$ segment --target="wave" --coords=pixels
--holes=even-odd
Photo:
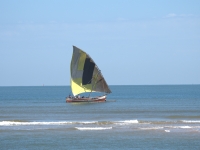
[[[163,127],[170,126],[187,126],[196,125],[196,126],[200,125],[200,120],[183,120],[177,121],[173,120],[165,121],[145,121],[131,120],[113,121],[48,121],[35,121],[31,122],[31,121],[12,120],[10,121],[0,121],[0,126],[33,126],[52,125],[68,125],[77,126],[75,125],[82,126],[89,126],[87,125],[94,126],[117,126],[115,127],[121,126],[125,126],[123,127],[129,126],[133,126],[131,127],[138,126],[152,126],[156,127],[159,126]]]
[[[178,127],[173,127],[175,128],[188,129],[192,128],[194,127],[188,126],[176,126]]]
[[[166,121],[139,121],[139,123],[144,124],[151,124],[160,125],[171,124],[175,125],[176,124],[192,124],[190,123],[196,124],[200,124],[200,120],[170,120]]]
[[[200,126],[160,126],[154,127],[156,126],[152,126],[148,127],[138,128],[140,130],[145,130],[143,131],[148,130],[160,131],[169,132],[186,132],[190,131],[195,132],[200,132]]]
[[[182,120],[183,123],[200,123],[200,120]]]
[[[3,130],[60,130],[58,129],[65,130],[81,130],[79,131],[86,130],[109,130],[114,129],[111,131],[122,131],[126,130],[135,131],[141,131],[170,132],[200,132],[200,122],[197,120],[193,120],[171,121],[165,121],[167,122],[161,121],[154,121],[142,121],[134,120],[112,121],[48,121],[32,121],[34,122],[28,121],[15,120],[11,121],[0,121],[0,131]]]
[[[137,120],[125,120],[123,121],[115,121],[114,124],[123,125],[125,125],[136,124],[140,122]]]
[[[97,121],[77,121],[79,122],[75,121],[60,121],[54,122],[56,121],[50,122],[37,122],[33,121],[35,122],[21,121],[1,121],[0,124],[0,126],[10,126],[19,125],[17,126],[22,125],[61,125],[76,124],[96,124],[99,122]]]
[[[23,125],[21,126],[26,125],[26,126],[29,125],[66,125],[70,124],[85,125],[89,124],[102,125],[107,125],[116,124],[121,125],[132,124],[139,123],[138,120],[132,120],[116,121],[112,122],[114,121],[59,121],[55,122],[57,121],[49,122],[35,122],[37,121],[32,122],[15,120],[13,121],[2,121],[0,122],[0,126],[18,126]]]
[[[97,121],[79,121],[77,122],[73,122],[71,123],[78,124],[97,124],[99,122]]]
[[[194,126],[165,126],[164,128],[178,129],[186,129],[197,128]]]
[[[145,130],[157,130],[165,128],[163,127],[147,127],[145,128],[140,128],[138,129]]]
[[[1,121],[0,124],[0,126],[11,126],[18,125],[16,126],[23,125],[61,125],[72,124],[73,122],[62,121],[54,122],[30,122],[16,121]]]
[[[127,123],[129,124],[132,123],[130,124],[135,123],[139,123],[138,120],[127,120],[123,121],[117,121],[123,123]]]
[[[165,130],[165,132],[170,132],[170,130]]]
[[[76,129],[81,130],[105,130],[112,129],[112,127],[75,127]]]

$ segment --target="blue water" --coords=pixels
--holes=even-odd
[[[17,149],[21,150],[26,149],[78,149],[191,149],[200,149],[200,85],[159,85],[123,86],[110,86],[112,93],[108,95],[106,103],[97,103],[71,104],[65,102],[65,98],[70,92],[70,86],[17,87],[0,87],[0,150]]]

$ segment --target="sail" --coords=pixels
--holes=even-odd
[[[101,72],[95,63],[89,55],[80,49],[74,46],[73,47],[73,53],[71,63],[71,69],[70,67],[71,75],[71,86],[72,92],[74,96],[77,95],[81,93],[90,92],[98,92],[111,93],[111,91],[108,86]]]

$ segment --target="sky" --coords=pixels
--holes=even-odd
[[[189,84],[200,84],[200,0],[194,0],[113,0],[29,0],[1,0],[0,11],[0,86],[15,86],[70,85],[70,63],[72,55],[72,45],[76,46],[88,53],[97,64],[106,80],[109,85],[142,85]]]

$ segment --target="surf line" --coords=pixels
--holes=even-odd
[[[84,131],[82,130],[108,130],[113,128],[111,127],[75,127],[76,129]]]

